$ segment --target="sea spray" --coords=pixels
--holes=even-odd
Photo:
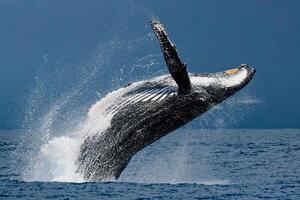
[[[32,170],[33,172],[32,176],[27,181],[54,181],[75,182],[82,182],[83,178],[76,172],[76,166],[74,165],[74,161],[77,157],[79,148],[78,148],[80,141],[76,138],[69,137],[65,136],[55,137],[46,144],[42,145],[38,158],[36,160]]]
[[[98,44],[96,54],[85,64],[81,64],[77,66],[65,64],[65,68],[56,70],[51,55],[43,54],[42,64],[36,75],[36,81],[28,98],[23,128],[25,130],[23,142],[19,146],[14,157],[17,158],[14,165],[15,171],[20,171],[23,180],[28,181],[82,181],[80,175],[76,173],[76,158],[80,149],[80,145],[89,134],[99,133],[109,125],[112,116],[110,112],[103,112],[113,101],[115,92],[109,93],[106,97],[112,96],[112,98],[106,101],[107,97],[97,102],[99,98],[103,97],[105,93],[133,80],[139,79],[143,79],[150,74],[155,75],[162,73],[157,57],[152,51],[148,52],[141,57],[135,57],[136,51],[140,51],[140,46],[150,45],[152,38],[148,32],[139,38],[135,38],[131,40],[122,41],[116,38],[110,41]],[[65,82],[65,77],[69,77],[71,73],[73,82]],[[55,160],[55,158],[63,158],[60,162]],[[128,57],[133,57],[132,62],[128,61]],[[63,156],[64,153],[68,153],[67,156]],[[119,63],[123,63],[121,68]],[[65,170],[70,167],[69,171]],[[147,69],[145,74],[145,66]],[[64,87],[60,87],[63,83]]]
[[[80,152],[80,147],[86,137],[96,134],[101,134],[105,129],[109,127],[113,114],[111,109],[113,105],[117,105],[122,103],[123,99],[117,97],[120,97],[133,87],[135,87],[143,82],[137,82],[126,88],[122,88],[108,94],[103,98],[92,106],[87,114],[87,118],[84,122],[74,129],[66,130],[63,136],[57,137],[52,137],[47,143],[42,145],[38,155],[33,162],[33,165],[31,169],[31,175],[25,179],[28,181],[54,181],[77,182],[85,181],[77,169],[77,159]]]

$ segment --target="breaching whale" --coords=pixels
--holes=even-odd
[[[86,180],[99,181],[118,178],[133,156],[140,150],[178,128],[182,126],[232,95],[250,82],[256,70],[243,63],[238,68],[216,73],[188,73],[186,64],[182,62],[177,53],[175,45],[168,39],[167,34],[162,24],[158,21],[151,21],[152,28],[158,40],[165,60],[169,70],[170,74],[131,84],[107,95],[113,95],[114,102],[112,102],[107,106],[100,107],[103,111],[111,116],[110,125],[104,130],[98,131],[96,134],[88,135],[81,146],[79,156],[77,161],[78,171],[83,175]]]

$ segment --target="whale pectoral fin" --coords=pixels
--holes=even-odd
[[[163,25],[158,21],[153,21],[151,22],[152,28],[159,42],[167,65],[170,73],[173,78],[177,84],[178,86],[178,94],[183,95],[188,94],[191,90],[191,84],[186,67],[186,64],[182,63],[178,55],[176,50],[176,46],[168,39],[166,31],[164,29]]]

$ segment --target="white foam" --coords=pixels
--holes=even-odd
[[[109,109],[112,105],[117,104],[122,101],[122,95],[126,93],[129,90],[143,82],[139,82],[128,87],[120,89],[110,93],[92,106],[87,115],[87,119],[75,129],[66,130],[62,137],[54,137],[48,140],[48,142],[41,146],[39,154],[33,161],[30,174],[24,177],[25,181],[52,181],[75,182],[83,182],[84,180],[81,174],[76,172],[76,163],[80,149],[80,146],[86,137],[95,134],[99,134],[109,127],[113,114]]]
[[[52,139],[49,143],[42,145],[41,150],[33,168],[33,173],[29,180],[30,181],[52,181],[75,182],[80,182],[84,181],[83,177],[80,174],[76,173],[76,167],[73,160],[76,160],[78,154],[80,142],[77,138],[73,138],[64,136],[60,137],[56,137]]]

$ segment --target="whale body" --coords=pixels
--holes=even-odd
[[[102,108],[104,113],[110,114],[111,118],[109,126],[95,134],[87,136],[81,146],[77,163],[79,172],[83,175],[86,180],[99,181],[110,179],[118,179],[124,169],[135,154],[140,150],[178,128],[184,125],[232,95],[248,84],[255,73],[255,69],[243,64],[237,68],[217,73],[187,73],[186,64],[182,63],[177,53],[175,45],[168,38],[166,32],[162,24],[157,21],[151,21],[152,28],[159,41],[170,75],[161,76],[131,84],[108,95],[113,95],[114,101],[107,106]]]

